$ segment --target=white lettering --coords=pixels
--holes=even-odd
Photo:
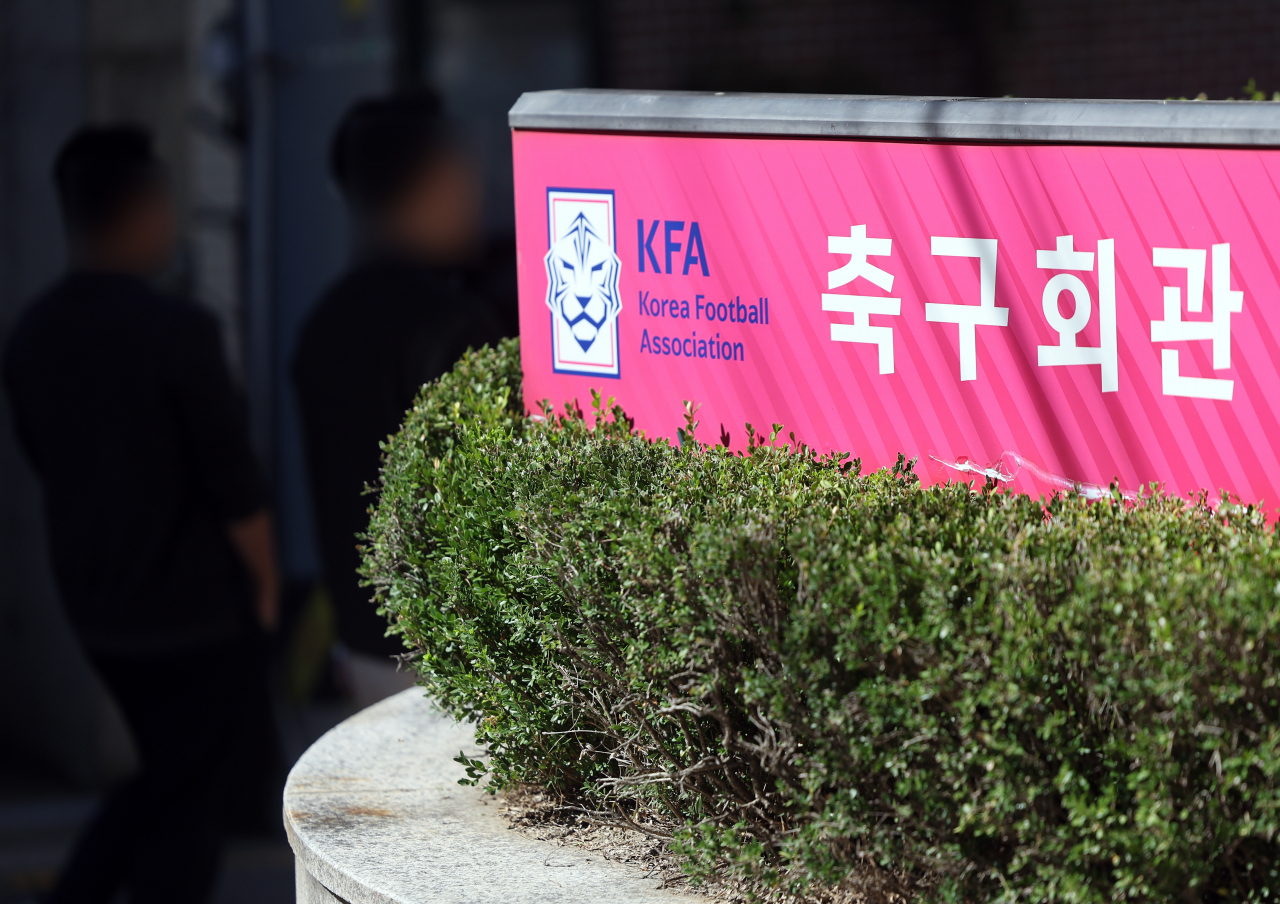
[[[831,340],[840,342],[876,344],[878,352],[878,370],[881,375],[895,373],[893,327],[870,325],[871,314],[896,316],[901,314],[901,300],[897,298],[822,293],[822,307],[824,311],[854,314],[854,324],[831,323]],[[829,289],[841,287],[861,277],[883,290],[891,291],[894,279],[893,275],[867,262],[867,256],[887,256],[891,254],[892,240],[887,238],[868,238],[866,224],[851,226],[849,236],[828,236],[828,253],[851,255],[847,263],[828,273]]]
[[[958,324],[959,330],[959,347],[960,381],[976,380],[977,371],[976,356],[976,325],[1008,327],[1009,308],[995,306],[995,294],[997,255],[997,240],[960,237],[944,237],[932,236],[932,255],[979,258],[979,305],[934,303],[926,303],[926,321]]]
[[[1230,244],[1223,243],[1212,245],[1212,286],[1213,304],[1212,319],[1208,321],[1186,321],[1182,319],[1180,287],[1163,286],[1164,319],[1151,321],[1151,339],[1153,343],[1211,340],[1212,344],[1212,366],[1216,371],[1231,367],[1230,316],[1243,310],[1243,292],[1230,290]],[[1178,350],[1166,349],[1162,351],[1162,390],[1165,395],[1231,401],[1234,381],[1230,379],[1191,377],[1181,375]],[[1188,279],[1187,307],[1190,312],[1202,311],[1206,253],[1203,249],[1153,248],[1153,266],[1187,269]]]
[[[1097,250],[1098,270],[1100,347],[1077,346],[1076,337],[1089,322],[1092,311],[1092,301],[1083,280],[1071,273],[1059,273],[1048,280],[1042,295],[1043,312],[1050,325],[1059,335],[1059,344],[1049,346],[1038,346],[1038,362],[1039,366],[1101,365],[1102,392],[1118,392],[1118,357],[1116,332],[1114,239],[1103,239],[1098,242]],[[1042,269],[1093,271],[1095,257],[1093,253],[1074,250],[1074,236],[1057,236],[1055,250],[1037,250],[1037,266]],[[1068,292],[1074,300],[1074,311],[1070,318],[1062,317],[1059,307],[1060,295]]]

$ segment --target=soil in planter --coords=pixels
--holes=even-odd
[[[537,789],[527,788],[503,793],[498,796],[501,814],[511,822],[513,830],[526,837],[560,846],[571,846],[597,853],[605,860],[642,872],[659,886],[696,898],[728,904],[910,904],[910,899],[894,892],[879,889],[877,870],[860,871],[839,887],[801,896],[796,896],[729,879],[706,884],[694,884],[683,871],[680,859],[661,838],[608,821],[607,814],[594,814],[582,806],[558,799]],[[670,834],[677,826],[656,821],[643,826],[657,834]]]

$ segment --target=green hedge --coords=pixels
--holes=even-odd
[[[418,653],[421,681],[450,712],[473,721],[489,756],[468,766],[498,786],[536,782],[637,822],[661,811],[695,872],[715,869],[800,891],[829,886],[929,900],[1060,901],[1266,899],[1277,885],[1280,769],[1276,664],[1280,553],[1276,535],[1254,508],[1148,495],[1135,503],[1064,496],[1045,501],[963,484],[921,487],[908,462],[863,476],[856,458],[816,455],[776,425],[743,456],[698,441],[691,410],[679,446],[647,440],[608,402],[523,416],[517,343],[471,354],[423,395],[386,451],[380,498],[367,542],[365,572],[394,626]]]

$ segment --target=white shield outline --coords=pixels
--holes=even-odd
[[[553,310],[549,311],[551,319],[552,370],[557,373],[620,378],[620,354],[618,320],[621,302],[619,297],[619,313],[611,317],[589,350],[584,353],[575,339],[566,321]],[[594,230],[604,238],[616,259],[617,244],[615,193],[610,189],[585,189],[548,187],[547,192],[548,232],[548,251],[568,231],[570,223],[580,214],[584,214]],[[551,307],[552,280],[548,278],[548,306]]]

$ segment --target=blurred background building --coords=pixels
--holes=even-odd
[[[511,160],[505,113],[522,91],[564,87],[1110,98],[1240,97],[1248,79],[1267,94],[1280,89],[1280,5],[1272,0],[642,0],[0,0],[0,344],[27,301],[65,267],[65,253],[50,177],[51,160],[62,141],[82,123],[130,120],[150,126],[173,173],[185,242],[165,281],[210,307],[221,320],[233,368],[247,390],[256,444],[274,479],[284,571],[294,612],[303,609],[319,574],[294,400],[286,372],[298,329],[310,306],[348,258],[345,210],[325,171],[328,139],[340,115],[355,99],[399,86],[431,84],[442,93],[485,169],[487,232],[495,242],[509,241],[513,228]],[[0,399],[0,877],[39,860],[6,857],[8,832],[34,845],[31,819],[55,827],[84,818],[89,793],[131,769],[130,740],[63,623],[44,545],[38,489],[20,455]],[[285,733],[285,765],[319,729],[302,721]],[[22,810],[49,788],[64,789],[63,810]]]

